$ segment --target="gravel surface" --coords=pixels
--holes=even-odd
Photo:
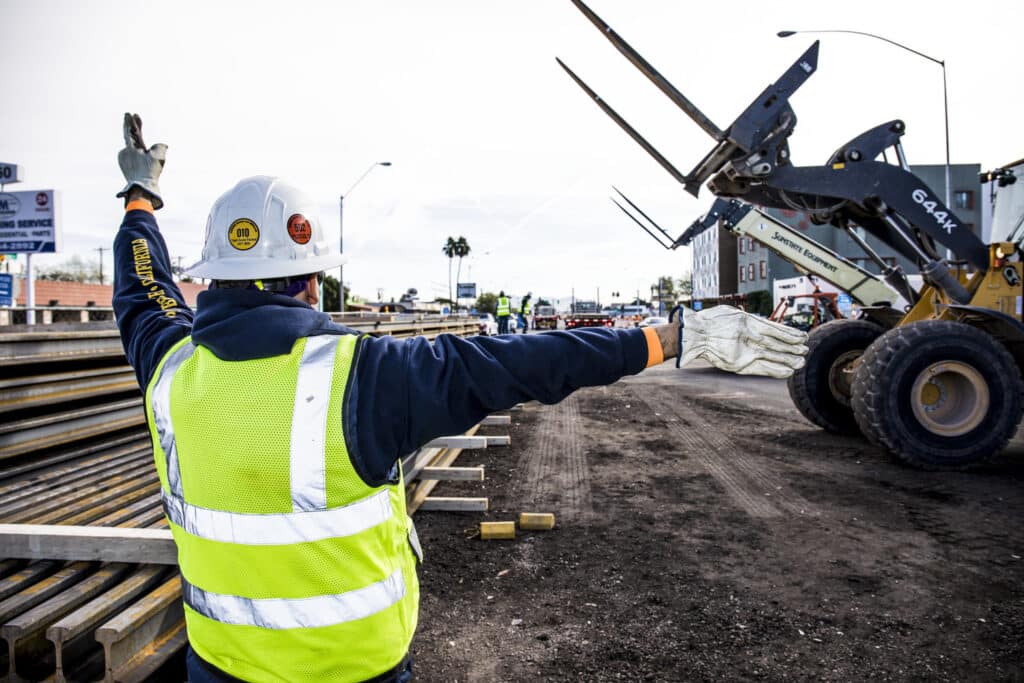
[[[1024,680],[1024,456],[1015,451],[972,473],[923,473],[900,466],[862,440],[825,435],[798,416],[747,398],[680,390],[665,373],[648,373],[613,386],[583,390],[555,407],[530,404],[513,413],[513,426],[487,428],[481,433],[512,434],[512,447],[463,452],[456,465],[485,465],[485,482],[441,483],[433,495],[489,495],[491,508],[485,515],[421,512],[415,517],[424,549],[420,627],[413,647],[418,681],[447,681],[788,679],[793,680]],[[479,520],[514,520],[521,511],[555,512],[558,526],[549,532],[520,532],[514,541],[481,541],[476,535]]]

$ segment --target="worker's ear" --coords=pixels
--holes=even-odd
[[[310,276],[307,281],[305,290],[306,296],[306,302],[310,305],[315,307],[319,302],[319,284],[317,276],[315,274]]]

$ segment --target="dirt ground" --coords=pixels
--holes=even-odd
[[[491,509],[485,514],[421,512],[415,517],[424,549],[420,626],[413,648],[417,681],[648,680],[1024,680],[1024,456],[1015,452],[972,474],[923,473],[900,466],[862,440],[826,435],[798,417],[722,395],[686,397],[659,374],[649,372],[610,387],[583,390],[555,407],[530,404],[513,413],[513,427],[484,430],[512,435],[512,447],[464,452],[456,465],[485,465],[486,482],[440,484],[433,495],[488,495]],[[482,541],[474,536],[479,520],[513,520],[520,511],[554,511],[559,525],[551,532],[521,532],[515,541]]]

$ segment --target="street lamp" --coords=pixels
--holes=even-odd
[[[339,198],[339,249],[341,254],[343,254],[343,218],[344,200],[367,175],[378,166],[388,167],[392,165],[390,161],[380,161],[372,163],[365,171]],[[339,306],[340,312],[345,313],[345,299],[343,279],[343,264],[339,268]]]
[[[786,30],[777,32],[777,37],[784,38],[800,33],[841,33],[859,35],[877,39],[903,49],[942,66],[945,125],[945,202],[948,208],[952,209],[950,194],[950,154],[949,131],[948,100],[946,69],[944,60],[937,59],[893,40],[867,32],[852,30],[803,30],[799,31]]]

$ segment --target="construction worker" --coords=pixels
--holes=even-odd
[[[317,309],[321,275],[344,261],[326,239],[313,202],[292,186],[266,175],[244,179],[215,201],[209,214],[201,260],[188,270],[192,276],[212,280],[193,313],[173,280],[169,255],[153,213],[164,205],[159,183],[167,147],[144,147],[139,117],[125,114],[125,149],[119,153],[126,212],[114,244],[116,271],[114,305],[126,355],[142,385],[165,512],[177,546],[188,638],[187,672],[191,681],[411,681],[410,644],[417,624],[419,591],[416,573],[422,554],[411,519],[407,516],[400,458],[437,436],[461,433],[491,413],[531,399],[553,404],[580,387],[606,384],[675,356],[681,342],[679,323],[640,330],[595,329],[516,337],[373,338],[334,323]],[[715,353],[740,369],[787,372],[802,364],[799,332],[735,315],[713,322],[687,319],[687,353]],[[715,324],[716,337],[701,327]]]
[[[528,294],[521,300],[520,313],[520,321],[523,332],[527,332],[530,328],[530,316],[532,308],[531,301],[532,294]]]
[[[505,294],[502,289],[498,295],[496,307],[496,315],[498,323],[498,335],[509,334],[509,319],[511,315],[511,307],[509,298]]]

